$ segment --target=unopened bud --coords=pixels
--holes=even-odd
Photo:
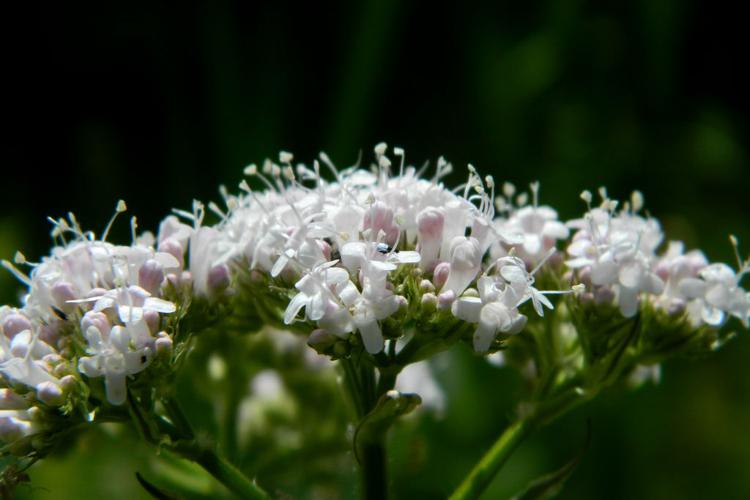
[[[50,406],[56,406],[64,401],[63,393],[60,387],[55,383],[51,381],[44,381],[36,386],[37,398],[42,402]]]
[[[19,313],[12,313],[5,318],[2,325],[3,333],[8,339],[12,339],[17,334],[23,331],[32,329],[32,326],[29,320],[23,315]]]
[[[138,272],[138,283],[142,288],[155,295],[159,290],[164,279],[164,273],[161,265],[156,260],[148,259],[143,263]]]

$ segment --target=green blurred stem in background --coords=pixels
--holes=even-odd
[[[478,498],[521,443],[533,430],[535,426],[531,418],[520,418],[508,427],[485,455],[481,459],[451,496],[450,500],[462,500]]]

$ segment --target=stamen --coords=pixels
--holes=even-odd
[[[117,204],[115,212],[109,221],[102,235],[101,240],[106,241],[109,232],[114,222],[119,214],[125,212],[127,209],[126,203],[122,200],[119,200]]]

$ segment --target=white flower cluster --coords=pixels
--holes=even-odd
[[[453,169],[442,157],[432,177],[405,163],[403,149],[393,148],[394,165],[384,143],[375,147],[376,163],[368,169],[353,167],[338,171],[324,154],[311,167],[293,164],[292,154],[281,153],[278,163],[267,161],[260,170],[252,164],[244,173],[263,189],[255,190],[244,180],[238,196],[223,191],[226,211],[211,203],[207,206],[221,218],[215,226],[204,225],[204,206],[196,202],[192,212],[176,211],[189,225],[170,215],[162,223],[157,237],[147,233],[137,237],[133,223],[133,244],[123,247],[106,242],[108,228],[100,238],[81,229],[73,216],[55,221],[53,236],[60,242],[42,262],[31,265],[18,253],[15,264],[3,264],[29,287],[21,308],[0,308],[0,371],[4,388],[0,402],[0,435],[31,432],[28,410],[37,403],[54,406],[63,402],[68,388],[87,378],[105,377],[107,401],[115,406],[126,401],[126,379],[146,369],[156,353],[172,350],[172,332],[164,331],[165,317],[181,305],[163,298],[167,283],[210,301],[228,294],[240,271],[260,274],[276,288],[289,291],[282,320],[287,324],[306,320],[318,331],[344,340],[357,333],[369,354],[384,350],[383,323],[409,306],[402,284],[407,276],[419,276],[420,301],[460,321],[476,324],[473,344],[477,353],[489,350],[497,335],[521,332],[528,320],[519,308],[528,301],[539,316],[554,306],[545,295],[570,291],[539,291],[534,283],[541,269],[554,271],[562,283],[562,261],[570,270],[570,282],[583,300],[599,303],[616,302],[625,317],[634,316],[645,301],[674,315],[685,313],[695,325],[720,326],[732,315],[747,325],[750,314],[750,295],[739,285],[750,264],[742,262],[737,273],[724,264],[709,264],[700,252],[684,253],[680,244],[672,243],[663,255],[656,254],[664,236],[656,219],[639,215],[643,199],[638,193],[621,209],[602,192],[602,206],[591,208],[591,194],[582,195],[590,208],[583,218],[563,223],[552,208],[538,205],[539,184],[531,185],[531,199],[506,183],[497,197],[492,177],[481,178],[471,165],[467,182],[451,190],[441,182]],[[22,265],[32,266],[28,276],[17,268]],[[567,261],[557,247],[566,245]],[[331,181],[325,180],[321,168],[330,173]],[[116,213],[126,210],[122,202]]]
[[[750,317],[750,294],[740,286],[741,279],[750,269],[750,261],[742,262],[737,251],[737,240],[732,237],[739,268],[737,273],[725,264],[710,264],[702,252],[695,250],[685,253],[683,242],[671,241],[662,255],[656,253],[663,240],[663,234],[657,219],[639,215],[643,205],[642,196],[637,191],[618,213],[617,203],[607,197],[606,191],[601,189],[602,204],[591,209],[592,194],[583,192],[582,197],[589,205],[589,210],[583,218],[568,222],[568,226],[577,230],[567,250],[570,260],[565,262],[568,267],[577,271],[580,279],[592,288],[589,297],[600,303],[616,300],[623,315],[629,318],[637,314],[640,300],[645,299],[674,316],[686,312],[694,327],[704,324],[714,327],[721,326],[729,316],[737,317],[747,328]]]
[[[65,394],[78,384],[81,374],[91,377],[104,377],[108,402],[121,405],[126,399],[126,377],[146,369],[157,351],[171,350],[171,337],[160,329],[162,315],[176,312],[175,304],[161,298],[162,286],[168,279],[178,283],[183,277],[182,264],[187,238],[169,238],[171,218],[163,224],[157,250],[153,235],[148,233],[136,238],[131,246],[118,246],[105,241],[111,221],[100,240],[92,233],[82,231],[72,214],[68,219],[54,221],[53,237],[60,243],[39,263],[28,263],[20,252],[14,265],[6,261],[2,264],[29,287],[21,308],[0,307],[0,373],[5,386],[0,403],[0,437],[28,434],[32,428],[29,412],[38,404],[54,407],[65,402]],[[24,274],[18,266],[31,266],[29,275]],[[70,333],[73,329],[81,332],[80,338]],[[121,201],[116,214],[126,209]]]

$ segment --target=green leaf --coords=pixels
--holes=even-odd
[[[556,471],[546,474],[534,480],[525,489],[511,500],[539,500],[552,498],[559,494],[563,487],[566,480],[570,477],[581,461],[589,445],[591,437],[591,428],[590,421],[587,421],[586,435],[583,447],[579,453],[570,461]]]
[[[136,477],[139,483],[144,489],[148,493],[154,498],[158,500],[174,500],[178,498],[165,492],[146,480],[139,472],[136,472]]]

